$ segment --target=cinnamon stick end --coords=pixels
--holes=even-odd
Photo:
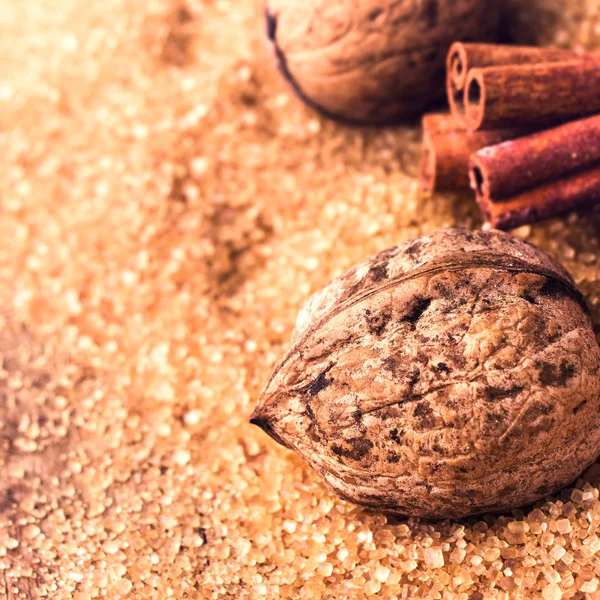
[[[467,55],[464,46],[461,42],[454,42],[450,48],[447,57],[447,73],[449,78],[457,90],[463,89],[467,78]]]
[[[486,169],[477,159],[477,153],[471,156],[469,163],[469,180],[471,189],[475,192],[476,196],[481,197],[485,197],[489,202],[490,196],[490,192]]]
[[[465,107],[464,118],[467,128],[471,131],[476,131],[481,128],[483,122],[485,102],[485,87],[483,75],[479,69],[470,69],[464,92],[464,103]]]
[[[451,114],[457,118],[464,126],[464,88],[467,77],[467,55],[463,44],[459,42],[455,42],[450,48],[447,57],[446,84],[446,92]]]

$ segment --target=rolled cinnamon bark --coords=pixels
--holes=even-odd
[[[472,68],[477,68],[495,66],[533,64],[562,61],[579,58],[584,54],[578,51],[561,49],[477,43],[469,43],[455,42],[450,48],[447,56],[446,69],[446,85],[448,100],[452,114],[461,120],[464,116],[464,92],[468,71]]]
[[[521,191],[535,186],[545,181],[552,180],[600,162],[600,114],[595,116],[571,122],[551,129],[484,148],[471,155],[469,170],[471,186],[477,194],[492,202],[499,202]]]
[[[516,195],[505,201],[495,203],[480,195],[476,196],[479,205],[488,223],[493,227],[500,229],[511,229],[526,224],[557,216],[576,209],[588,207],[600,202],[600,164],[590,168],[546,183]]]
[[[443,113],[429,113],[422,116],[422,125],[423,135],[430,135],[434,134],[460,130],[465,130],[464,126],[460,120],[450,113],[445,112]]]
[[[437,113],[424,116],[422,120],[423,134],[423,155],[420,168],[419,182],[421,189],[428,191],[441,191],[464,190],[469,189],[469,159],[472,153],[486,146],[490,146],[519,135],[519,131],[515,129],[486,131],[471,133],[467,132],[455,117],[448,114]]]
[[[600,112],[600,61],[583,59],[574,61],[531,65],[514,65],[471,69],[468,74],[465,92],[466,97],[465,118],[467,128],[472,131],[495,128],[512,127],[520,125],[549,124]]]

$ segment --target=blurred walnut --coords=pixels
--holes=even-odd
[[[262,394],[252,420],[276,440],[299,453],[343,497],[363,505],[404,514],[434,518],[449,517],[504,510],[533,502],[569,483],[596,458],[600,448],[600,352],[584,302],[567,272],[539,249],[508,234],[449,229],[392,248],[361,263],[314,295],[299,315],[291,349],[283,356]]]
[[[446,52],[452,42],[494,39],[498,26],[500,1],[464,0],[267,0],[266,14],[268,35],[273,44],[280,68],[301,98],[325,115],[347,122],[379,124],[400,120],[420,114],[430,102],[444,96],[444,65]]]

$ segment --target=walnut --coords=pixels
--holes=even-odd
[[[266,15],[268,36],[272,43],[280,69],[301,98],[313,107],[326,115],[346,122],[380,124],[401,120],[421,113],[429,102],[444,96],[444,69],[446,52],[453,41],[491,41],[497,32],[501,2],[481,0],[301,0],[267,0]]]
[[[300,312],[290,349],[277,365],[250,420],[307,461],[339,495],[358,504],[401,514],[433,518],[458,517],[485,512],[506,510],[532,502],[568,484],[597,457],[600,446],[600,351],[584,301],[566,270],[536,247],[504,233],[448,229],[386,250],[362,262],[315,294]]]

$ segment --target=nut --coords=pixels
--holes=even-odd
[[[480,0],[368,0],[361,2],[341,0],[267,0],[266,15],[268,36],[272,43],[280,69],[298,94],[306,103],[328,116],[345,122],[379,124],[401,120],[421,113],[430,102],[443,96],[445,58],[448,48],[454,40],[471,41],[493,40],[497,31],[501,2]]]
[[[600,353],[585,303],[565,269],[536,247],[504,233],[449,229],[388,249],[361,263],[314,295],[300,312],[290,348],[275,369],[250,420],[307,461],[339,495],[358,504],[405,515],[442,518],[506,510],[533,502],[569,483],[596,458],[600,447]]]

